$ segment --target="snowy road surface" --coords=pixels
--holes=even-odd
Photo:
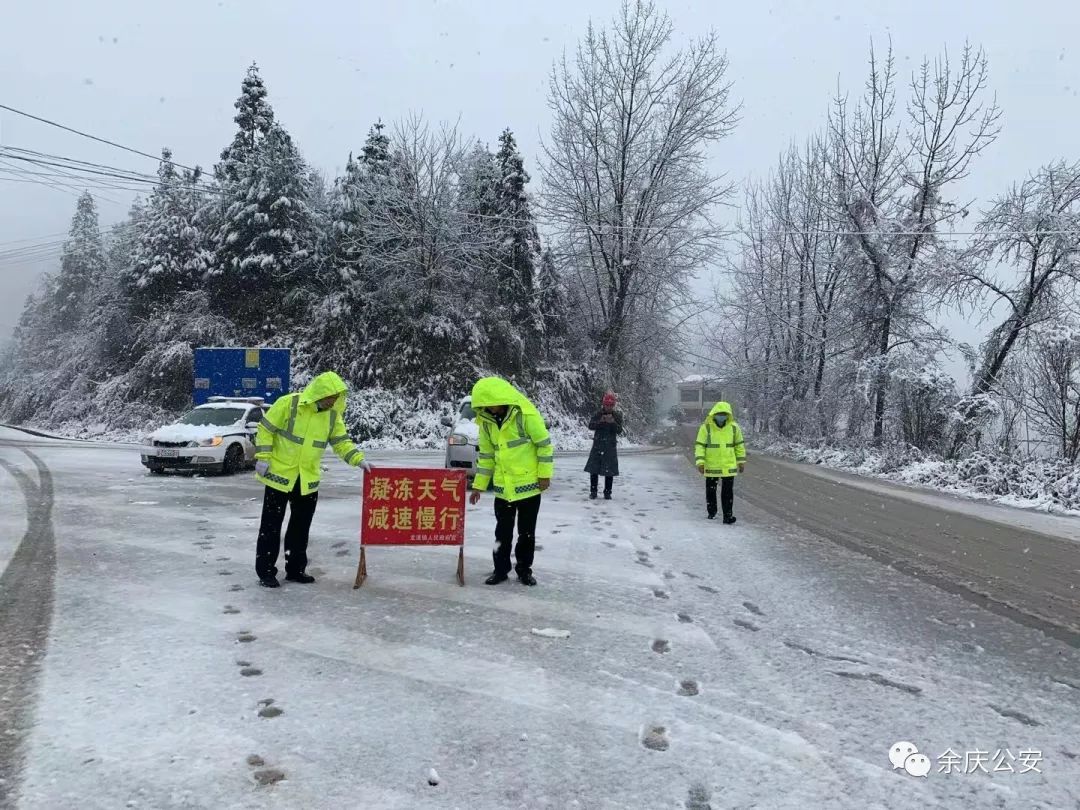
[[[681,455],[642,455],[627,459],[612,502],[587,502],[580,459],[566,460],[541,510],[535,589],[480,584],[490,567],[491,500],[469,512],[465,589],[454,584],[454,550],[374,549],[364,589],[351,590],[357,560],[358,472],[330,462],[309,549],[317,585],[257,588],[252,566],[260,490],[250,478],[150,478],[132,449],[11,438],[0,434],[0,628],[0,807],[35,808],[782,808],[1067,808],[1080,803],[1080,650],[832,541],[830,525],[800,527],[740,500],[737,527],[704,521],[700,481]],[[887,754],[897,741],[911,741],[934,762],[926,779],[893,769]],[[435,464],[436,455],[374,455],[376,463]],[[976,773],[939,773],[953,751]],[[751,493],[764,491],[748,478],[739,484]]]

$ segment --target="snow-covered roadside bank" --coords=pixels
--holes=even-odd
[[[884,452],[866,448],[846,448],[810,445],[772,437],[758,436],[748,441],[761,452],[803,463],[818,465],[863,476],[878,478],[976,500],[989,501],[1000,505],[1080,517],[1080,467],[1059,461],[1007,459],[982,453],[954,461],[919,456],[915,450],[902,454]]]

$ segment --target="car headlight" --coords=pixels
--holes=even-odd
[[[469,443],[468,437],[460,434],[452,434],[448,440],[448,444],[452,446],[461,446],[468,445]]]
[[[203,440],[198,443],[198,446],[205,447],[216,447],[220,445],[223,441],[222,437],[212,437],[214,438]]]

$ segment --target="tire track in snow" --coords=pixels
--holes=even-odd
[[[56,565],[55,537],[52,522],[54,495],[53,479],[48,467],[30,450],[19,448],[37,467],[38,482],[10,462],[0,459],[0,466],[15,480],[23,494],[27,510],[27,529],[4,571],[0,575],[0,637],[0,810],[16,807],[16,797],[25,760],[25,741],[32,727],[36,705],[37,687],[52,619]]]

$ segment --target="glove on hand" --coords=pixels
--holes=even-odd
[[[269,462],[262,460],[258,460],[255,465],[255,470],[258,475],[264,476],[268,473],[269,469]]]
[[[365,459],[359,465],[362,470],[366,473],[370,473],[373,468],[370,462]]]

